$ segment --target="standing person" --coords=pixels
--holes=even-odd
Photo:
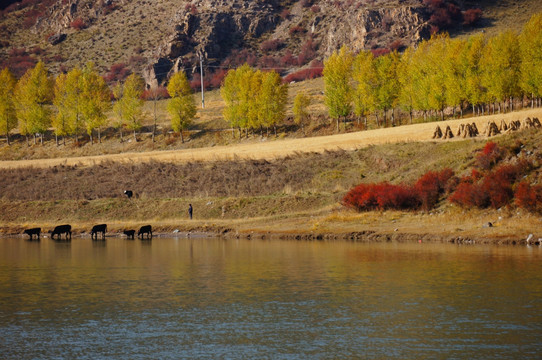
[[[189,204],[188,210],[189,218],[192,219],[193,213],[193,209],[191,204]]]

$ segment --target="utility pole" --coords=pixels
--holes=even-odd
[[[202,59],[203,58],[201,53],[199,54],[200,64],[200,72],[201,86],[202,104],[202,109],[206,108],[205,107],[204,92],[204,81],[203,76],[204,76],[203,72]]]

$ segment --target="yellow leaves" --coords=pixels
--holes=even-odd
[[[351,112],[352,92],[352,87],[350,82],[352,71],[353,55],[347,47],[343,46],[338,53],[334,52],[324,63],[324,69],[323,71],[325,87],[325,103],[328,108],[329,113],[332,118],[337,119],[342,116],[346,116]]]
[[[221,88],[221,95],[225,102],[224,116],[230,123],[232,127],[247,128],[255,128],[261,126],[271,126],[276,124],[284,118],[288,87],[286,84],[282,84],[282,80],[279,74],[273,71],[269,72],[256,71],[245,64],[238,69],[229,71]]]
[[[168,102],[167,109],[171,116],[172,130],[180,132],[182,141],[184,142],[182,130],[186,129],[189,126],[196,115],[197,111],[196,105],[192,96],[192,91],[186,75],[183,70],[174,74],[171,78],[167,87],[169,93],[171,98]]]
[[[14,129],[17,124],[17,117],[15,109],[15,101],[13,93],[16,85],[16,80],[7,67],[0,72],[0,93],[0,128],[3,134],[8,135],[10,130]],[[9,142],[9,135],[8,137],[8,144]]]
[[[17,115],[20,120],[20,132],[24,135],[35,133],[44,133],[50,122],[50,111],[48,107],[52,99],[52,84],[44,64],[40,60],[33,69],[29,69],[18,82],[15,91]]]
[[[142,126],[141,122],[142,108],[144,101],[141,97],[144,90],[144,82],[142,78],[136,74],[132,74],[125,80],[124,84],[117,83],[114,89],[114,96],[118,99],[114,106],[114,110],[118,117],[117,127],[121,127],[125,122],[129,129],[135,131],[139,130]]]

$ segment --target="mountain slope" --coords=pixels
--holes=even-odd
[[[247,61],[256,66],[279,69],[283,74],[293,69],[307,65],[313,60],[322,60],[341,45],[347,44],[356,50],[365,49],[384,51],[408,46],[428,36],[430,31],[435,29],[435,5],[442,0],[401,0],[343,1],[321,0],[282,1],[276,0],[236,1],[210,0],[178,1],[167,0],[27,0],[9,5],[2,13],[0,20],[0,66],[9,65],[18,76],[39,59],[44,59],[54,74],[92,60],[104,74],[109,73],[109,80],[114,81],[132,70],[144,74],[148,83],[163,82],[168,72],[183,67],[190,73],[197,63],[200,54],[205,58],[206,74],[219,74],[223,69]],[[517,1],[505,0],[501,1],[455,1],[457,9],[481,8],[483,16],[479,23],[487,32],[498,31],[503,28],[519,29],[531,14],[542,10],[542,3],[535,0]],[[453,34],[468,34],[481,28],[460,26],[462,19],[457,16],[448,27]]]

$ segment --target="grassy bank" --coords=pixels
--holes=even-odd
[[[517,209],[513,206],[496,210],[463,209],[444,200],[432,212],[403,212],[393,211],[358,213],[344,208],[339,201],[352,186],[365,182],[412,183],[425,172],[451,168],[459,176],[470,173],[478,151],[483,148],[486,140],[480,138],[454,141],[414,142],[374,145],[351,151],[342,150],[296,154],[271,160],[249,160],[174,162],[155,161],[107,162],[84,166],[23,167],[3,170],[0,174],[0,222],[3,233],[20,233],[25,228],[38,226],[47,231],[61,223],[71,223],[76,233],[88,233],[92,224],[107,223],[111,234],[150,223],[159,231],[206,231],[230,234],[280,234],[286,238],[334,236],[358,238],[362,240],[413,239],[453,241],[521,242],[531,233],[538,239],[537,230],[542,228],[540,218]],[[538,130],[533,129],[494,138],[503,147],[519,147],[539,165],[542,142]],[[537,184],[542,180],[539,168],[530,174],[530,181]],[[188,220],[187,208],[190,202],[194,207],[194,220]],[[123,193],[126,188],[138,194],[129,200]]]

